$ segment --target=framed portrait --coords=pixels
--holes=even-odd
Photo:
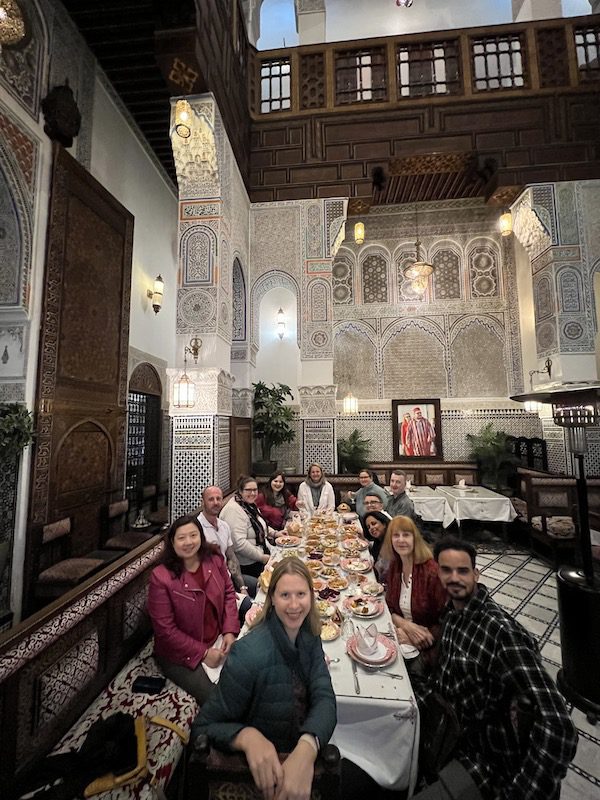
[[[430,398],[422,399],[392,400],[393,460],[409,458],[417,460],[435,459],[439,460],[443,459],[441,428],[440,400]]]

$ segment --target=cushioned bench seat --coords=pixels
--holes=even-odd
[[[189,734],[192,723],[199,710],[198,701],[167,679],[164,691],[154,695],[132,692],[131,686],[138,675],[161,675],[160,670],[152,655],[153,645],[152,639],[133,660],[129,662],[97,698],[53,750],[53,754],[79,749],[93,722],[119,711],[148,717],[160,716],[174,723]],[[156,794],[151,782],[159,789],[164,789],[172,776],[184,750],[184,744],[176,733],[165,727],[148,724],[148,760],[149,776],[135,784],[131,784],[94,796],[100,800],[156,800]]]

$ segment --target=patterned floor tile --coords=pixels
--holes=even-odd
[[[561,664],[561,652],[560,648],[555,645],[551,643],[546,643],[541,650],[542,656],[550,661]]]
[[[528,631],[538,637],[540,637],[546,634],[548,628],[547,624],[541,621],[519,613],[516,618]]]
[[[548,623],[554,621],[556,614],[554,610],[545,608],[537,605],[529,601],[526,606],[523,607],[522,612],[524,614],[535,619]]]
[[[520,604],[521,600],[517,597],[513,597],[502,591],[493,594],[493,599],[500,605],[507,610],[512,611]]]

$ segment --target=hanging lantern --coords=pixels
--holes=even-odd
[[[356,244],[361,245],[364,243],[365,236],[365,232],[364,223],[360,222],[357,222],[354,227],[354,238]]]
[[[506,211],[500,216],[499,223],[500,232],[503,237],[511,235],[513,230],[512,223],[512,214],[510,211]]]
[[[181,376],[174,382],[173,401],[173,405],[177,408],[190,408],[194,407],[195,401],[195,385],[189,378],[184,370]]]

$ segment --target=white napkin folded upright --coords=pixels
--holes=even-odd
[[[201,662],[203,668],[210,680],[214,683],[218,683],[221,671],[223,667],[224,661],[219,666],[215,667],[211,667],[207,666],[204,662]],[[221,633],[219,635],[211,647],[220,648],[223,642],[223,637]]]
[[[410,489],[409,490],[412,488],[412,484],[411,480],[407,480],[406,483],[406,489]]]
[[[375,623],[371,623],[368,627],[362,629],[358,625],[356,637],[357,641],[356,646],[359,653],[364,656],[372,656],[378,651],[378,643],[377,639],[378,633],[377,627]]]
[[[459,482],[459,487],[461,488],[465,488],[466,484],[466,483],[465,479],[460,479]]]

